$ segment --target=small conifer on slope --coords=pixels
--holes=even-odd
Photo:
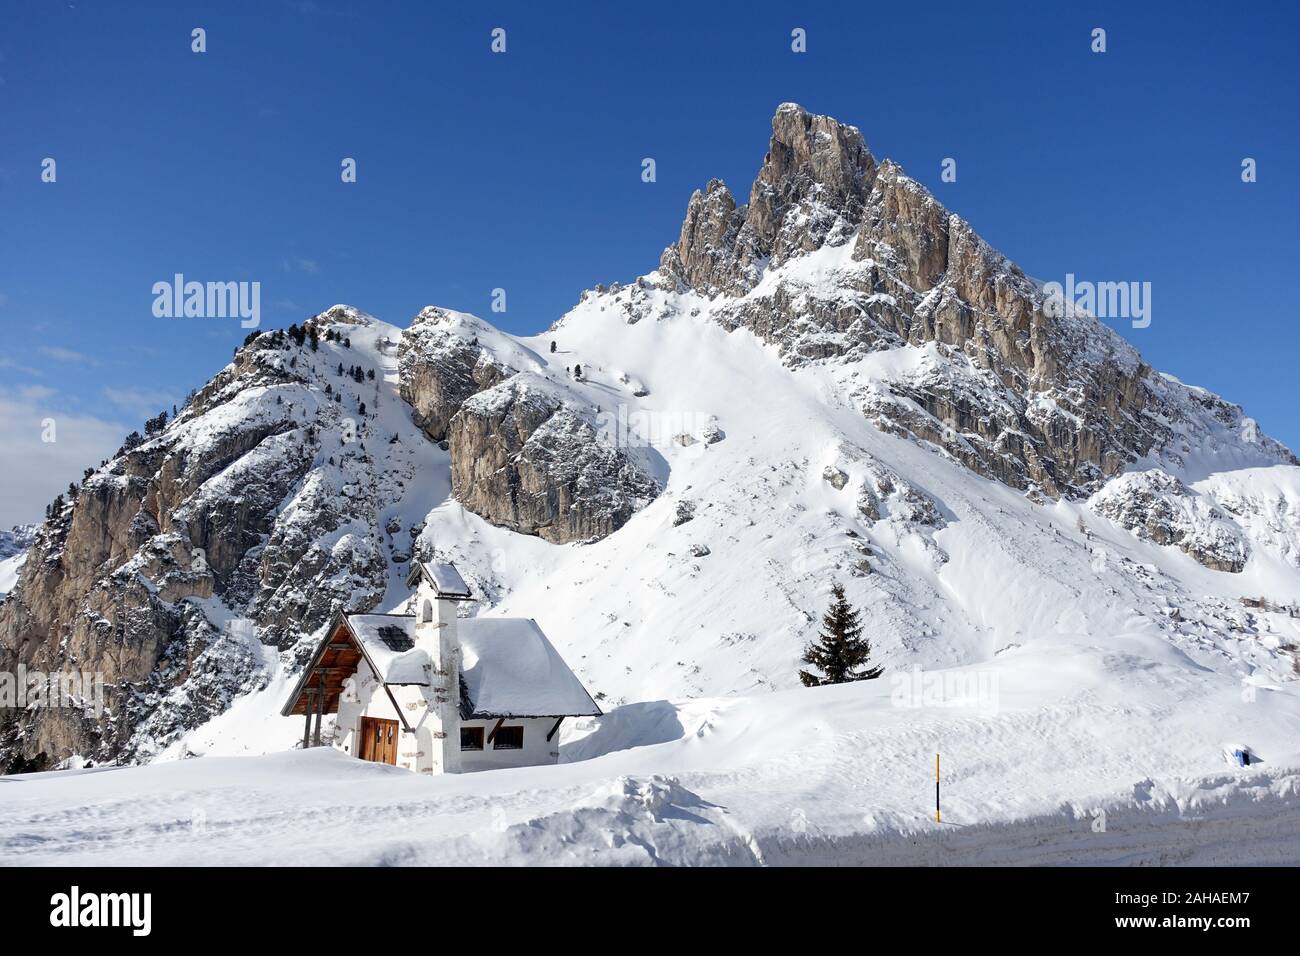
[[[832,584],[832,603],[823,617],[820,641],[808,644],[801,661],[820,672],[820,676],[807,670],[799,670],[800,681],[808,687],[851,682],[878,678],[883,672],[883,667],[870,665],[871,646],[869,640],[862,636],[863,626],[860,620],[860,612],[852,608],[848,602],[842,584]]]

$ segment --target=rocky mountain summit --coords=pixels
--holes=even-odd
[[[1200,391],[1194,394],[1157,375],[1119,335],[1089,317],[1068,309],[1054,317],[1035,283],[891,161],[876,162],[856,128],[784,103],[774,115],[771,143],[746,205],[738,206],[728,188],[716,179],[690,198],[678,243],[665,250],[653,283],[665,290],[704,297],[712,316],[727,328],[746,328],[777,347],[790,366],[831,359],[850,364],[905,345],[920,347],[914,363],[860,391],[864,411],[883,429],[935,444],[979,474],[1051,497],[1086,497],[1132,462],[1149,455],[1178,457],[1181,434],[1223,428],[1246,431],[1239,408]],[[1260,448],[1270,460],[1295,462],[1290,453],[1260,435]],[[631,296],[633,319],[647,310]]]
[[[105,713],[33,708],[0,712],[0,769],[49,768],[69,759],[135,761],[200,752],[236,699],[278,710],[275,697],[336,610],[400,610],[410,560],[454,559],[481,601],[467,613],[502,611],[541,618],[585,680],[618,700],[783,687],[831,575],[849,579],[855,600],[868,608],[877,647],[901,666],[943,667],[985,660],[1063,625],[1076,634],[1139,626],[1191,653],[1214,653],[1281,681],[1293,664],[1283,611],[1300,600],[1300,481],[1295,458],[1223,399],[1153,371],[1119,335],[1080,311],[1047,309],[1040,288],[890,161],[875,159],[857,129],[786,103],[776,110],[770,147],[743,205],[716,179],[690,197],[680,235],[654,271],[627,284],[594,287],[542,337],[516,338],[469,314],[428,306],[403,329],[341,304],[286,330],[255,332],[171,420],[131,438],[35,531],[15,588],[0,606],[0,672],[90,670],[105,676]]]

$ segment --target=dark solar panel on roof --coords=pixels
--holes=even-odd
[[[387,625],[379,627],[377,632],[381,640],[394,652],[402,652],[410,650],[414,647],[414,642],[403,627]]]

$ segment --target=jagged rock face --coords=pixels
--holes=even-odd
[[[716,179],[709,182],[704,192],[696,191],[689,201],[678,244],[666,250],[661,261],[661,269],[693,288],[710,291],[734,287],[736,280],[735,250],[737,233],[742,223],[736,215],[736,204],[729,190],[721,181]]]
[[[1086,497],[1131,462],[1170,443],[1169,421],[1185,417],[1186,395],[1173,395],[1123,339],[1088,316],[1049,314],[1034,283],[890,161],[877,164],[855,128],[784,103],[774,117],[771,144],[746,206],[737,207],[725,185],[716,179],[690,199],[679,241],[664,252],[655,281],[664,291],[705,296],[715,319],[728,329],[746,328],[778,347],[788,365],[833,361],[848,365],[883,351],[915,346],[922,360],[883,383],[878,379],[854,392],[865,413],[883,430],[932,443],[979,473],[1023,490],[1054,496]],[[649,298],[632,289],[614,298],[638,320]]]
[[[621,450],[599,439],[596,427],[545,384],[525,372],[466,401],[451,421],[449,433],[453,494],[465,506],[494,524],[557,543],[595,539],[608,535],[623,525],[633,513],[659,493],[658,485]]]
[[[454,496],[467,508],[494,524],[557,543],[598,539],[621,527],[638,508],[659,494],[658,484],[622,451],[598,439],[595,427],[566,386],[538,375],[535,360],[507,344],[497,332],[471,316],[430,307],[420,312],[403,338],[399,353],[400,392],[411,406],[413,421],[435,440],[445,440],[451,459]],[[641,387],[627,381],[634,394]]]
[[[1207,567],[1216,570],[1235,573],[1242,571],[1250,554],[1249,546],[1237,525],[1211,500],[1193,492],[1175,477],[1161,470],[1128,473],[1111,482],[1087,502],[1091,510],[1115,522],[1139,537],[1159,544],[1176,546]]]
[[[436,441],[446,440],[449,423],[465,401],[473,395],[495,385],[514,374],[516,370],[496,359],[488,349],[465,335],[454,323],[453,314],[435,307],[427,307],[418,314],[403,337],[399,350],[400,389],[402,397],[412,407],[414,422]]]
[[[327,550],[318,541],[347,523],[372,521],[385,493],[381,486],[363,494],[344,495],[327,476],[367,474],[366,417],[323,392],[331,360],[282,333],[264,333],[243,346],[232,363],[196,394],[167,429],[119,455],[84,481],[75,497],[36,535],[17,587],[0,607],[0,670],[91,671],[103,674],[107,712],[98,720],[52,709],[27,711],[0,725],[0,764],[41,768],[73,752],[96,760],[129,759],[152,752],[178,733],[223,711],[232,697],[265,676],[252,662],[250,643],[292,644],[345,603],[368,608],[383,592],[386,563],[366,535],[346,535]],[[214,628],[194,604],[215,597],[245,613],[242,633]],[[359,440],[338,448],[334,465],[321,461],[323,440],[338,434],[345,419],[356,427]]]
[[[782,104],[773,120],[773,137],[761,170],[752,186],[748,205],[738,208],[727,187],[717,179],[691,197],[678,243],[665,251],[659,268],[666,279],[708,294],[744,294],[758,282],[764,267],[777,267],[795,255],[846,239],[845,225],[858,221],[875,172],[875,162],[856,128],[842,125],[828,117],[811,115],[793,104]]]

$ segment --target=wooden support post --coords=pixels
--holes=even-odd
[[[325,706],[326,690],[326,677],[322,674],[320,680],[320,685],[317,694],[317,707],[314,734],[314,741],[313,746],[321,746],[321,728],[322,718]]]
[[[497,722],[487,737],[485,745],[487,744],[491,744],[497,732],[502,726],[504,724],[505,718],[500,718]]]
[[[545,738],[547,742],[550,742],[557,732],[565,718],[561,715],[557,720]]]
[[[304,715],[305,719],[303,741],[303,750],[307,749],[310,744],[310,735],[314,696],[315,692],[308,688],[305,692],[306,696],[306,705],[304,708]]]

